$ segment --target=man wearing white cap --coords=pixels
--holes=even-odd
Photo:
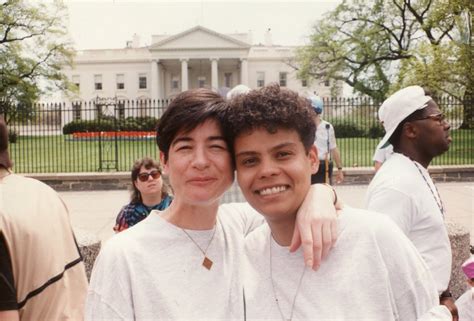
[[[470,288],[456,301],[456,306],[458,307],[459,317],[459,321],[474,321],[474,257],[471,257],[462,264],[462,269],[467,278],[467,282]]]
[[[444,221],[445,210],[440,195],[429,174],[427,168],[433,158],[447,151],[451,142],[449,134],[450,126],[436,103],[426,93],[421,86],[410,86],[398,91],[384,101],[379,110],[379,117],[385,129],[386,133],[377,148],[382,148],[392,143],[394,150],[393,156],[387,160],[377,173],[368,188],[366,200],[367,208],[374,211],[384,213],[392,218],[413,243],[426,262],[434,278],[440,297],[440,302],[448,306],[453,315],[457,313],[453,300],[449,292],[448,287],[451,271],[451,263],[452,259],[450,243]]]

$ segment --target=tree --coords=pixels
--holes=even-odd
[[[32,103],[43,93],[49,92],[55,89],[64,90],[71,87],[66,77],[61,71],[64,66],[72,64],[73,50],[66,36],[65,20],[65,6],[59,1],[46,5],[41,3],[37,4],[24,0],[7,0],[0,2],[0,107],[5,116],[7,124],[18,117],[18,106],[24,110],[32,112]]]
[[[472,74],[472,7],[471,0],[374,0],[370,1],[358,0],[344,0],[335,10],[329,13],[315,25],[308,45],[301,48],[297,54],[297,67],[301,78],[319,78],[341,80],[353,87],[355,91],[381,101],[395,90],[406,85],[416,83],[429,86],[440,93],[446,92],[456,96],[461,100],[473,90]],[[473,129],[472,105],[465,105],[465,123]]]

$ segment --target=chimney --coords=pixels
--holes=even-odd
[[[267,46],[271,46],[273,45],[272,40],[271,31],[271,27],[270,29],[269,27],[265,33],[264,40],[264,45]]]
[[[250,43],[248,44],[253,45],[253,35],[252,30],[249,30],[247,36],[247,43]]]
[[[132,48],[139,48],[140,46],[140,39],[139,35],[135,33],[133,36],[132,41]]]

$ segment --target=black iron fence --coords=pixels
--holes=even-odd
[[[93,172],[100,171],[128,171],[134,160],[146,156],[158,157],[158,151],[156,147],[154,129],[157,122],[170,101],[164,100],[148,100],[124,101],[113,99],[102,99],[91,102],[84,102],[37,104],[28,108],[19,108],[14,116],[8,117],[10,134],[10,152],[15,164],[14,169],[19,173]],[[374,150],[384,131],[377,120],[377,110],[380,104],[370,99],[348,98],[326,99],[323,117],[334,125],[338,144],[345,167],[371,166]],[[436,99],[451,125],[452,145],[448,152],[435,159],[434,164],[459,165],[474,164],[474,129],[472,116],[473,100],[460,101],[450,97],[441,97]]]

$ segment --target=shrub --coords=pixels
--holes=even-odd
[[[385,135],[385,131],[381,125],[379,124],[375,124],[370,127],[368,131],[368,136],[371,138],[380,138],[384,136]]]
[[[338,138],[344,138],[359,137],[363,137],[365,136],[365,132],[363,129],[359,128],[357,124],[355,122],[348,120],[343,120],[341,121],[333,124],[337,139]]]
[[[63,134],[70,134],[80,132],[89,132],[112,131],[153,131],[156,129],[157,119],[153,117],[148,116],[146,117],[128,117],[124,119],[117,120],[109,117],[105,118],[90,120],[75,120],[67,124],[63,128]]]
[[[11,143],[13,144],[17,142],[18,134],[18,132],[17,131],[13,129],[9,129],[8,134],[8,139],[9,143]]]

